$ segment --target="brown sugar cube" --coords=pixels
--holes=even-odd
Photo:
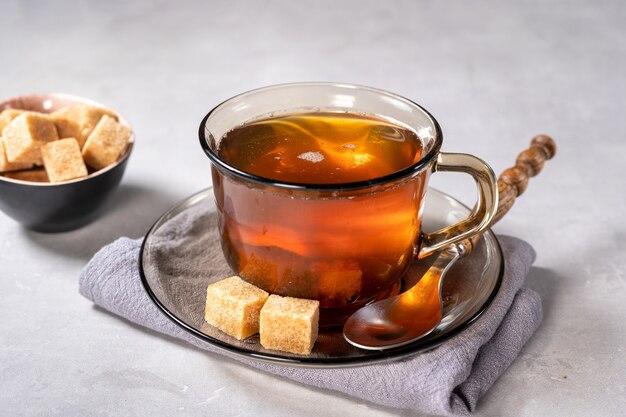
[[[45,170],[40,168],[41,169],[36,169],[30,170],[9,172],[5,173],[4,176],[10,178],[24,181],[35,182],[49,182],[49,180]]]
[[[344,302],[353,298],[357,295],[361,288],[361,282],[362,272],[357,261],[352,260],[340,260],[328,262],[317,262],[312,265],[312,271],[318,278],[319,298],[332,299]]]
[[[259,332],[259,317],[261,309],[268,298],[268,293],[243,280],[237,276],[233,276],[209,285],[207,289],[207,294],[205,314],[205,319],[207,323],[240,340],[244,339]]]
[[[119,123],[114,119],[105,114],[89,136],[83,148],[83,158],[88,165],[95,169],[101,169],[116,162],[119,157],[127,146],[132,131],[127,127]]]
[[[0,173],[30,168],[34,165],[31,163],[13,163],[8,161],[5,150],[4,143],[4,138],[0,136]]]
[[[109,110],[87,105],[78,105],[64,108],[51,113],[51,117],[56,126],[60,138],[75,137],[82,149],[87,139],[103,116],[106,115],[117,120],[117,116],[113,112]]]
[[[310,354],[318,335],[319,307],[319,301],[304,299],[271,295],[267,300],[261,311],[260,318],[260,343],[265,348],[300,354]]]
[[[0,135],[1,135],[4,128],[5,127],[15,118],[24,112],[24,110],[18,109],[6,109],[0,112]]]
[[[20,163],[29,163],[37,165],[41,165],[42,163],[40,147],[47,142],[58,140],[57,132],[54,124],[47,115],[33,112],[25,112],[11,121],[4,129],[3,133],[6,155],[9,162]]]
[[[88,176],[87,169],[82,158],[80,149],[75,138],[66,138],[45,144],[41,149],[44,166],[51,183],[59,182]]]

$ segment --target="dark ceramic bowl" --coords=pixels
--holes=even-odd
[[[44,183],[30,182],[8,178],[0,175],[0,210],[27,228],[41,232],[58,232],[67,231],[81,227],[95,219],[100,213],[105,203],[113,194],[121,180],[134,144],[134,133],[129,140],[129,144],[116,163],[95,172],[84,178],[57,183]],[[11,108],[30,110],[46,113],[52,112],[61,108],[78,104],[87,104],[103,108],[108,108],[93,101],[79,97],[63,94],[30,94],[17,97],[0,102],[0,110]],[[130,127],[129,123],[115,111],[121,123]]]

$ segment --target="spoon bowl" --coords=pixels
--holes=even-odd
[[[351,344],[362,349],[373,350],[382,350],[402,346],[415,341],[428,335],[437,327],[441,320],[443,308],[441,295],[443,278],[452,265],[461,257],[461,251],[454,247],[439,254],[432,265],[415,285],[404,293],[368,305],[355,312],[345,323],[343,333],[346,340]]]

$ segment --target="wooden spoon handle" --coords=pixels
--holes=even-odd
[[[516,198],[526,190],[530,178],[536,176],[543,168],[545,161],[553,158],[556,152],[556,143],[552,138],[546,135],[538,135],[533,138],[528,149],[525,150],[518,155],[515,166],[508,168],[501,173],[498,179],[498,190],[499,198],[497,211],[489,226],[492,226],[504,216],[508,212],[515,202]],[[482,234],[478,234],[461,242],[464,249],[463,256],[468,255],[480,238]]]

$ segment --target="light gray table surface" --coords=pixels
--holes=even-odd
[[[199,415],[312,416],[327,415],[360,416],[411,415],[276,378],[139,328],[96,308],[77,293],[79,272],[100,247],[120,236],[141,237],[156,218],[175,202],[210,184],[209,165],[198,144],[197,127],[205,113],[226,98],[255,87],[291,81],[330,80],[370,85],[398,93],[425,105],[443,125],[445,151],[471,152],[487,160],[497,173],[509,166],[535,133],[548,133],[558,141],[559,152],[503,221],[495,227],[496,232],[526,239],[539,254],[527,284],[542,295],[545,321],[517,359],[480,402],[476,416],[618,416],[626,410],[626,259],[626,198],[626,5],[621,1],[564,2],[288,1],[232,2],[0,0],[0,97],[36,91],[66,92],[89,97],[121,111],[133,124],[138,141],[122,184],[102,218],[77,231],[49,235],[30,232],[0,213],[0,416],[146,416]],[[474,195],[471,181],[457,174],[436,174],[430,183],[471,205]]]

